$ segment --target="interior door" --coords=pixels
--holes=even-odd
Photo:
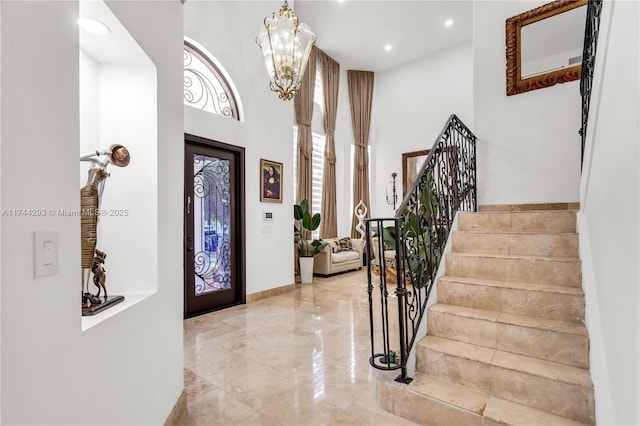
[[[185,203],[184,207],[185,227],[184,250],[185,272],[185,318],[245,302],[244,229],[244,149],[189,135],[185,135]]]

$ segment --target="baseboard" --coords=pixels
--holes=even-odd
[[[485,205],[481,205],[477,208],[479,212],[502,211],[521,211],[544,210],[580,210],[580,202],[572,202],[570,203],[548,203],[526,204],[507,204]]]
[[[171,412],[166,420],[162,426],[179,426],[185,424],[185,418],[187,414],[187,400],[185,391],[183,390],[180,396],[176,402]]]
[[[246,303],[251,303],[263,299],[275,296],[293,291],[296,287],[296,283],[274,288],[258,292],[246,295]]]

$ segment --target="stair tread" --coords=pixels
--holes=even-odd
[[[422,373],[416,372],[412,381],[409,385],[410,389],[421,394],[472,412],[482,415],[490,395],[463,386],[436,379],[428,375]]]
[[[518,230],[510,231],[489,231],[491,230],[486,231],[474,229],[475,230],[457,230],[453,232],[457,233],[474,234],[483,235],[487,234],[496,235],[526,235],[541,236],[545,235],[552,236],[575,236],[580,235],[576,232],[571,232],[567,231],[563,232],[543,231],[529,231],[531,230],[523,231]]]
[[[513,325],[570,334],[587,336],[587,330],[583,323],[579,322],[571,322],[538,318],[529,316],[505,313],[494,311],[446,304],[440,303],[436,303],[429,308],[430,310],[477,319],[505,324]]]
[[[461,358],[484,363],[491,363],[496,351],[494,348],[489,348],[459,341],[432,335],[427,335],[417,343],[419,347],[426,347],[432,350]]]
[[[492,258],[511,259],[534,260],[543,260],[560,262],[575,263],[580,263],[580,257],[564,257],[533,255],[508,254],[490,253],[478,253],[456,252],[449,252],[446,256],[465,257],[477,257]]]
[[[593,388],[589,372],[585,369],[536,358],[483,347],[472,344],[435,336],[428,335],[417,344],[434,351],[461,358],[488,364],[506,369],[525,373],[588,388]]]
[[[483,416],[497,422],[507,424],[521,424],[525,422],[532,425],[576,426],[583,425],[582,423],[547,412],[532,408],[527,406],[491,396],[488,401]]]
[[[458,212],[459,214],[472,215],[482,215],[501,214],[505,214],[538,213],[546,213],[571,214],[575,214],[580,210],[574,209],[564,209],[560,210],[554,209],[535,209],[533,210],[498,210],[482,211],[472,212],[462,211]]]
[[[578,287],[572,287],[534,283],[524,283],[507,280],[495,280],[445,275],[439,278],[445,281],[476,285],[514,289],[565,294],[579,296],[583,296],[584,294],[583,290]]]

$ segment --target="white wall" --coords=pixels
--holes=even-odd
[[[250,294],[272,288],[294,283],[292,220],[293,216],[293,142],[292,137],[294,117],[293,101],[282,101],[268,87],[268,78],[260,49],[254,41],[265,16],[269,16],[281,7],[281,3],[275,1],[209,2],[185,2],[184,9],[184,34],[202,45],[213,54],[226,70],[237,87],[244,110],[244,123],[221,117],[184,105],[185,132],[233,145],[245,147],[246,229],[246,293]],[[260,177],[259,170],[261,158],[283,163],[283,203],[261,203],[259,189]],[[268,223],[263,220],[264,211],[273,212],[273,220]]]
[[[454,113],[473,131],[472,74],[473,66],[472,47],[469,43],[435,54],[413,63],[388,71],[376,74],[375,81],[370,142],[372,149],[372,201],[374,217],[390,217],[394,215],[393,207],[386,203],[384,187],[391,195],[391,172],[398,172],[397,183],[398,201],[402,202],[402,153],[431,148],[449,116]]]
[[[157,166],[156,71],[153,66],[134,66],[110,64],[101,64],[99,68],[100,142],[94,149],[105,149],[115,143],[124,145],[129,151],[132,162],[126,167],[109,166],[110,177],[106,180],[101,206],[106,215],[99,220],[98,248],[108,253],[105,266],[110,283],[107,287],[110,294],[120,294],[130,292],[152,292],[157,290],[157,257],[158,225],[156,212],[158,207]],[[83,175],[86,184],[86,174]]]
[[[640,138],[639,36],[640,7],[637,2],[613,1],[604,2],[590,110],[583,176],[580,188],[581,213],[579,217],[580,233],[580,248],[583,265],[583,284],[586,300],[586,323],[589,330],[591,371],[596,393],[596,415],[598,424],[640,424],[640,324],[639,303],[640,217],[640,166],[638,142]]]
[[[183,388],[182,347],[181,183],[174,178],[182,174],[182,109],[180,104],[182,73],[180,61],[182,26],[181,3],[160,1],[141,4],[133,2],[114,2],[109,5],[158,67],[158,168],[164,171],[158,177],[158,186],[164,189],[158,196],[157,218],[158,222],[158,292],[153,296],[82,333],[79,298],[79,219],[75,217],[2,217],[1,384],[2,385],[2,424],[162,424]],[[1,19],[2,91],[2,114],[1,203],[4,208],[79,208],[78,162],[79,152],[79,53],[76,2],[3,2]],[[59,233],[59,274],[42,278],[33,278],[33,230],[53,230]]]
[[[567,202],[577,202],[580,176],[580,140],[577,133],[580,127],[580,98],[578,81],[566,83],[513,96],[506,97],[505,38],[505,20],[548,2],[544,1],[474,1],[473,42],[473,110],[474,125],[472,129],[478,138],[477,162],[478,176],[478,204],[501,204]]]
[[[1,374],[2,356],[2,323],[1,319],[2,317],[1,313],[2,299],[2,274],[0,273],[0,372]],[[0,189],[2,187],[2,132],[2,102],[0,101]],[[2,418],[2,384],[0,379],[0,422]],[[2,244],[0,243],[0,272],[2,270]],[[2,56],[0,53],[0,81],[2,81]],[[0,216],[0,242],[2,242],[2,216]],[[0,3],[0,33],[1,35],[2,11],[2,3]],[[0,212],[3,207],[2,198],[0,195]],[[2,99],[2,84],[0,82],[0,99]],[[0,51],[1,53],[1,43],[0,45]]]

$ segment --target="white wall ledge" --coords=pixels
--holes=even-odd
[[[104,311],[98,313],[92,316],[82,316],[82,330],[83,332],[118,314],[132,307],[157,292],[142,292],[140,293],[121,293],[120,295],[124,296],[124,301],[123,301]]]

